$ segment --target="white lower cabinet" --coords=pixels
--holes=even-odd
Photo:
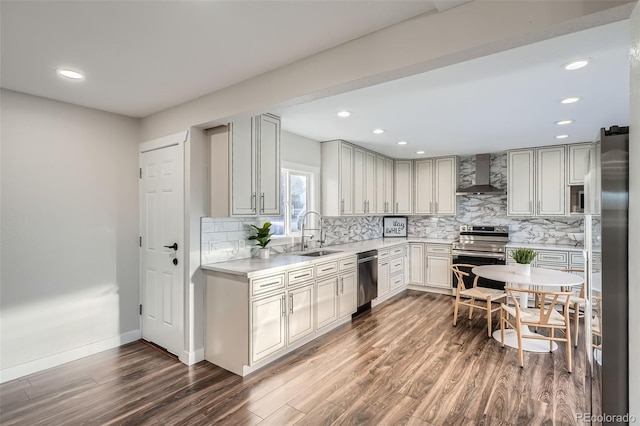
[[[424,285],[425,283],[424,277],[425,267],[424,260],[425,262],[424,253],[424,243],[409,243],[409,284],[416,285]]]
[[[317,329],[320,329],[334,322],[338,317],[338,277],[336,276],[330,278],[317,281]]]
[[[314,282],[312,281],[303,286],[289,291],[288,294],[288,344],[291,344],[311,334],[315,331],[315,303]]]
[[[378,298],[384,297],[389,293],[390,289],[390,283],[389,264],[388,260],[378,264]]]
[[[339,318],[351,315],[357,310],[357,285],[356,272],[351,272],[353,273],[344,274],[339,277],[338,313]]]
[[[269,355],[282,349],[286,346],[286,309],[285,292],[277,294],[252,301],[251,318],[251,362],[253,363]]]
[[[426,280],[425,285],[433,287],[437,287],[451,289],[451,281],[452,275],[450,267],[451,265],[451,256],[436,256],[428,255],[426,258]]]

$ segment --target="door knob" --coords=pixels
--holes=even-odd
[[[178,245],[177,243],[173,243],[175,244],[168,246],[166,245],[163,247],[167,248],[172,249],[177,251],[178,249]]]

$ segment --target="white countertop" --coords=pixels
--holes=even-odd
[[[269,259],[249,258],[217,263],[200,265],[202,269],[212,271],[244,276],[248,278],[258,275],[276,273],[294,267],[302,267],[336,259],[366,251],[382,249],[413,242],[436,244],[451,244],[456,240],[450,239],[412,238],[380,238],[371,240],[350,243],[323,247],[321,250],[336,251],[336,253],[318,257],[301,256],[297,253],[273,255]],[[320,249],[311,249],[315,251]]]

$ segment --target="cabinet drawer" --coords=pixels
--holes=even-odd
[[[570,252],[570,265],[573,267],[577,267],[582,268],[584,265],[584,260],[583,253],[581,252]]]
[[[339,262],[339,268],[340,272],[351,270],[355,268],[357,264],[357,260],[356,257],[348,257],[350,258],[340,259]]]
[[[316,266],[316,276],[319,277],[327,276],[338,272],[338,264],[337,260],[332,262],[328,262],[320,264]]]
[[[389,258],[390,252],[389,250],[378,250],[378,258],[379,260],[383,260]]]
[[[395,257],[404,255],[405,251],[405,247],[403,246],[399,246],[401,247],[395,247],[390,249],[390,257]]]
[[[536,258],[536,263],[557,263],[568,264],[568,252],[560,251],[539,251],[538,255]]]
[[[402,258],[393,259],[389,262],[390,264],[390,274],[392,275],[395,273],[403,271],[404,267],[404,258],[400,257]]]
[[[269,276],[265,277],[257,278],[251,280],[251,294],[256,295],[266,293],[275,290],[279,289],[283,289],[285,286],[284,274],[280,274],[278,275]]]
[[[287,272],[288,280],[288,284],[289,286],[305,281],[309,280],[314,278],[314,271],[312,266],[292,271]]]
[[[404,285],[404,274],[398,274],[390,278],[390,286],[391,290],[397,289],[398,288]]]
[[[561,270],[567,269],[567,265],[565,264],[555,263],[551,263],[537,262],[535,266],[535,267],[548,269]]]
[[[427,245],[426,248],[426,252],[429,253],[439,253],[450,254],[451,252],[451,246],[449,245]]]

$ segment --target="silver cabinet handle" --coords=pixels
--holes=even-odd
[[[363,200],[363,213],[366,213],[366,202],[367,201]]]
[[[284,293],[281,298],[281,306],[282,312],[281,310],[282,316],[283,317],[287,316],[286,315],[286,310],[285,306],[286,302],[285,295]]]
[[[435,213],[438,213],[438,203],[436,200],[435,205]]]
[[[533,201],[529,200],[529,212],[531,212],[533,214],[532,202]]]
[[[290,313],[292,314],[294,313],[293,300],[293,294],[290,294]]]
[[[252,193],[251,200],[251,210],[256,211],[256,193]]]
[[[400,212],[399,211],[399,204],[400,203],[396,202],[396,213]]]
[[[341,214],[344,214],[344,199],[342,199],[341,202]]]
[[[265,196],[263,192],[261,195],[261,213],[264,213],[265,207]]]
[[[540,214],[541,210],[541,202],[539,199],[537,202],[537,213]]]
[[[337,277],[335,282],[336,286],[336,296],[340,295],[339,294],[339,288],[337,280]]]
[[[260,287],[265,287],[273,285],[276,285],[281,283],[281,281],[272,281],[274,282],[265,283],[260,285]]]
[[[340,291],[343,295],[344,291],[344,280],[345,279],[341,278],[341,289]]]

